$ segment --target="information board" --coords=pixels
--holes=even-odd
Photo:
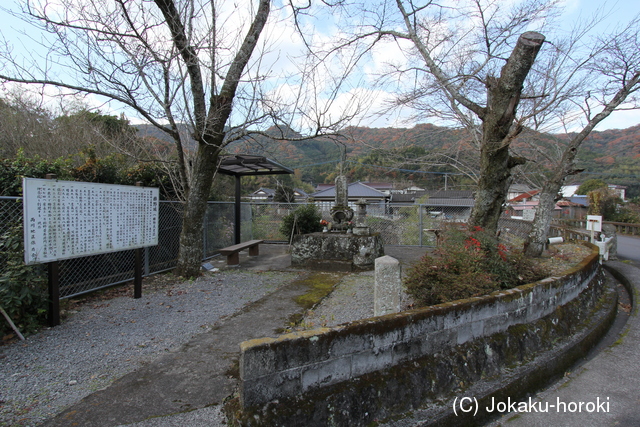
[[[158,241],[158,224],[159,190],[155,188],[41,179],[23,178],[24,231],[25,264],[33,264],[157,245]]]
[[[599,232],[603,231],[602,230],[602,216],[598,215],[587,215],[587,218],[586,227],[588,231]]]

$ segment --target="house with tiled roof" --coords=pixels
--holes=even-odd
[[[250,194],[248,197],[251,201],[262,202],[272,202],[275,195],[275,189],[264,188],[262,187]]]
[[[392,194],[390,201],[390,210],[395,212],[402,208],[404,204],[420,204],[424,206],[425,212],[434,217],[443,217],[450,220],[457,221],[466,221],[469,217],[475,201],[473,191],[451,190],[426,190],[424,191],[418,191],[412,194]]]
[[[370,205],[383,207],[389,196],[380,191],[366,185],[361,182],[348,183],[347,189],[349,206],[355,210],[356,206],[355,203],[362,199],[366,200]],[[335,185],[331,185],[330,187],[314,193],[309,196],[319,206],[322,211],[330,211],[331,207],[333,207],[335,202]]]
[[[257,190],[250,194],[247,198],[252,201],[257,202],[273,202],[277,190],[266,188],[261,187],[261,188]],[[307,200],[309,196],[304,190],[296,188],[293,191],[295,202],[303,202]]]

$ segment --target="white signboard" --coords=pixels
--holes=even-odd
[[[531,208],[529,209],[523,209],[523,219],[526,221],[534,221],[535,217],[535,209]]]
[[[154,188],[40,179],[23,178],[24,231],[25,264],[33,264],[156,245],[158,244],[158,222],[159,190]]]
[[[602,216],[598,215],[587,215],[587,220],[586,227],[588,231],[601,232],[602,230]]]

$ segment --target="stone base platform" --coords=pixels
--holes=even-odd
[[[291,251],[291,258],[292,266],[298,266],[314,270],[331,271],[350,271],[373,270],[375,266],[375,259],[384,255],[384,249],[382,240],[378,233],[366,236],[343,233],[325,233],[321,232],[294,236]]]

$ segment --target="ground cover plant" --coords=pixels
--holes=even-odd
[[[539,280],[547,276],[546,270],[534,259],[525,257],[522,253],[499,243],[496,237],[479,227],[455,226],[449,225],[441,232],[438,247],[433,253],[427,254],[410,269],[405,280],[405,287],[417,306],[427,306],[455,300],[488,294],[496,290],[507,289]]]

